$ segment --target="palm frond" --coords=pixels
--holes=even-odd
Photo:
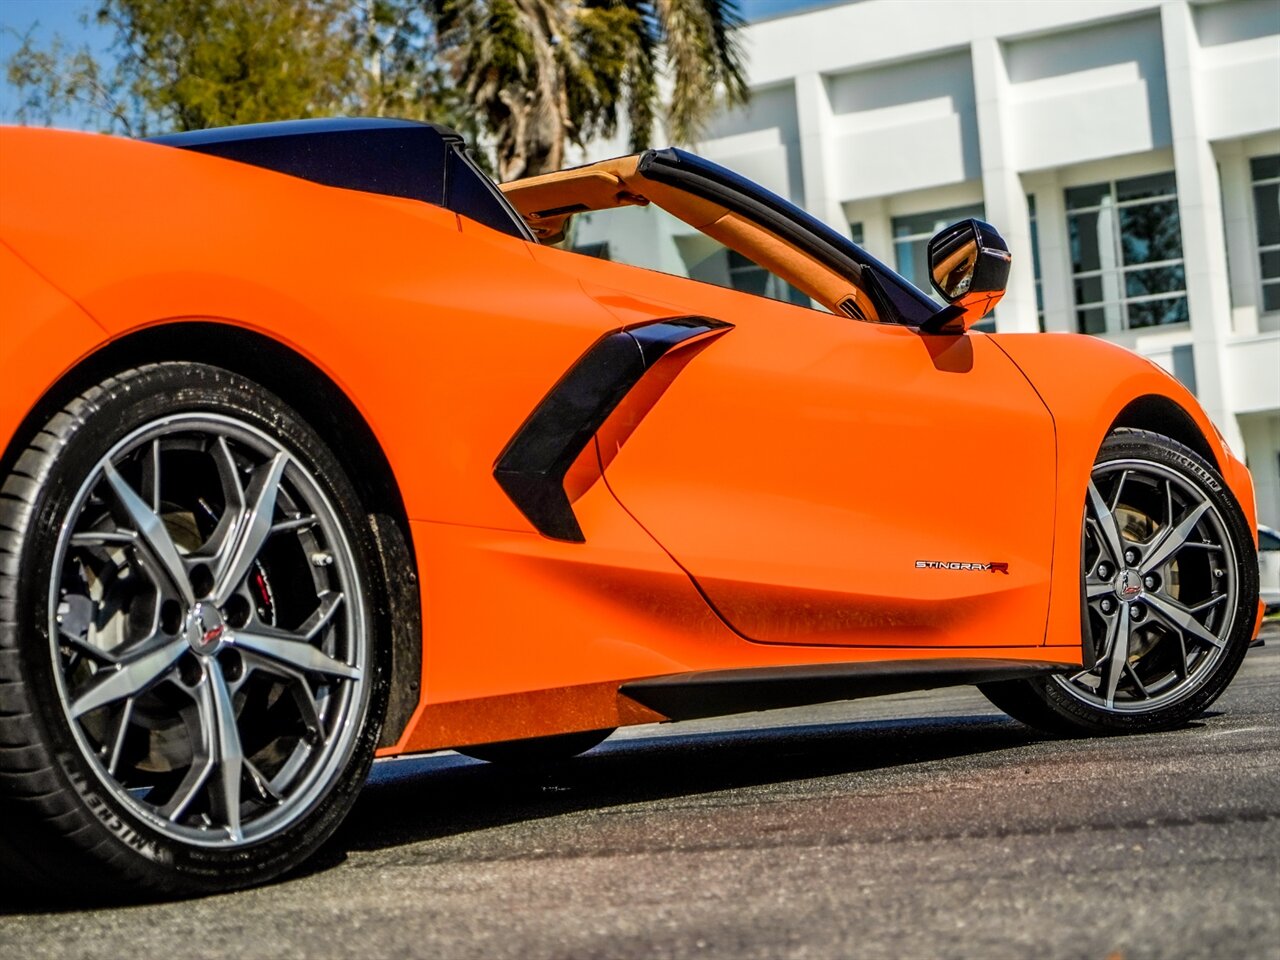
[[[654,0],[654,9],[672,83],[671,101],[668,110],[668,125],[671,136],[678,142],[692,142],[699,136],[716,105],[718,92],[723,87],[728,103],[744,103],[747,95],[741,50],[734,31],[741,23],[735,0]]]

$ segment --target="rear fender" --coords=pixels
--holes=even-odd
[[[86,354],[105,339],[105,332],[80,306],[59,291],[4,243],[0,243],[0,314],[3,318],[3,333],[0,337],[0,448],[4,451],[0,463],[1,479],[21,451],[17,446],[33,427],[27,423],[38,399]]]

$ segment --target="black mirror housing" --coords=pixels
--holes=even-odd
[[[996,229],[984,221],[969,219],[948,226],[932,238],[926,251],[932,285],[949,303],[921,325],[920,330],[933,333],[962,333],[989,313],[1004,295],[1010,270],[1011,258],[1007,245]]]

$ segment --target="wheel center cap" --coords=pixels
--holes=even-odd
[[[1142,593],[1143,587],[1142,578],[1136,569],[1126,569],[1117,576],[1114,584],[1115,592],[1120,599],[1127,601],[1135,599]]]
[[[212,655],[222,647],[227,628],[220,611],[214,605],[197,602],[192,609],[187,620],[186,638],[188,643],[195,652],[205,655]]]

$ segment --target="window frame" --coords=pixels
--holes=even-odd
[[[1249,169],[1249,200],[1253,223],[1252,237],[1254,245],[1258,274],[1258,303],[1257,308],[1260,315],[1268,316],[1280,313],[1280,306],[1270,309],[1266,308],[1266,293],[1269,286],[1280,290],[1280,275],[1273,277],[1266,277],[1263,271],[1263,259],[1266,254],[1275,254],[1280,256],[1280,242],[1264,245],[1262,242],[1257,193],[1257,187],[1275,185],[1280,192],[1280,171],[1274,176],[1254,177],[1254,162],[1258,160],[1276,159],[1280,161],[1280,154],[1260,154],[1248,157]]]
[[[1181,233],[1182,219],[1174,170],[1160,170],[1151,173],[1109,178],[1062,187],[1064,220],[1067,233],[1066,242],[1076,332],[1089,335],[1109,335],[1134,331],[1175,328],[1188,321],[1179,321],[1134,326],[1130,322],[1129,305],[1172,300],[1187,300],[1185,251]],[[1173,200],[1178,212],[1180,257],[1135,264],[1125,264],[1120,211]],[[1105,211],[1114,215],[1110,238],[1116,267],[1076,271],[1071,236],[1073,218],[1092,213],[1100,214]],[[1183,285],[1180,290],[1150,294],[1128,295],[1127,276],[1132,273],[1148,270],[1175,267],[1183,270]],[[1155,177],[1169,177],[1174,178],[1173,192],[1124,200],[1118,198],[1118,185],[1127,181],[1147,179]],[[1078,287],[1080,280],[1101,279],[1114,275],[1119,281],[1120,294],[1118,299],[1091,300],[1083,303],[1078,299]],[[1087,310],[1105,310],[1112,305],[1119,308],[1120,324],[1114,329],[1109,325],[1101,331],[1086,331],[1081,314]],[[1110,205],[1102,202],[1087,206],[1072,207],[1067,197],[1070,192],[1106,185]]]
[[[1036,306],[1038,328],[1041,333],[1046,331],[1043,275],[1041,262],[1039,238],[1039,217],[1036,198],[1036,193],[1032,191],[1025,194],[1028,213],[1028,231],[1031,249],[1033,272],[1033,284]]]

